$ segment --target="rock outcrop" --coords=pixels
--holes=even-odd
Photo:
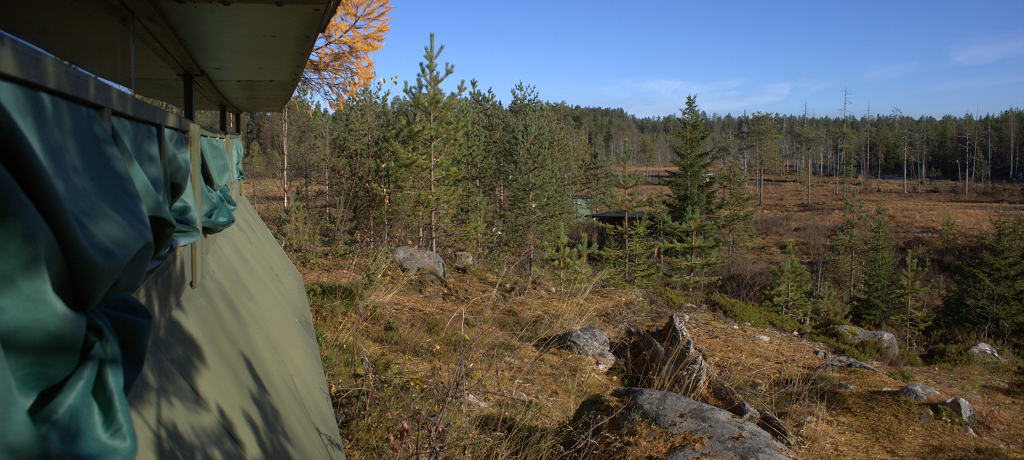
[[[903,387],[899,391],[903,396],[909,399],[917,401],[925,401],[928,396],[938,396],[941,394],[935,389],[926,385],[918,383],[913,383]]]
[[[752,458],[774,460],[788,460],[796,457],[789,449],[751,421],[736,417],[727,411],[672,392],[638,388],[619,388],[609,395],[618,403],[614,409],[590,402],[583,403],[573,417],[573,423],[584,428],[599,426],[595,429],[612,435],[616,431],[623,431],[642,423],[649,423],[658,428],[674,434],[684,433],[700,438],[669,453],[664,457],[671,460],[712,457],[727,460],[744,460]]]
[[[969,349],[968,351],[974,355],[978,361],[982,361],[986,359],[995,359],[1001,361],[1002,358],[994,347],[984,342],[977,344]]]
[[[945,403],[946,407],[947,407],[960,417],[963,421],[968,422],[974,416],[973,407],[966,399],[959,397],[949,399]]]
[[[395,249],[391,252],[391,258],[402,270],[408,273],[415,273],[422,270],[435,276],[443,281],[446,275],[445,262],[439,255],[430,251],[403,246]]]
[[[680,316],[672,315],[661,329],[649,332],[631,328],[627,328],[627,338],[617,347],[625,355],[622,362],[627,378],[632,379],[638,386],[668,391],[692,398],[715,406],[744,419],[752,421],[777,438],[791,444],[795,439],[782,422],[768,411],[761,411],[747,403],[731,386],[714,371],[704,353],[696,347]]]
[[[899,354],[898,342],[895,336],[891,333],[883,331],[869,331],[859,327],[848,325],[838,325],[836,329],[847,334],[848,337],[858,342],[873,341],[877,341],[890,357],[897,357]]]
[[[842,367],[851,368],[856,368],[874,371],[884,375],[886,374],[874,367],[853,358],[845,356],[837,356],[819,367],[819,369],[838,368]]]
[[[615,362],[615,357],[610,350],[610,339],[605,333],[594,327],[588,327],[572,331],[555,337],[552,341],[554,346],[568,351],[572,353],[589,357],[593,359],[598,370],[603,372],[608,370]]]

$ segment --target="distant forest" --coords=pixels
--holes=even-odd
[[[969,180],[982,183],[1024,180],[1024,172],[1020,168],[1020,143],[1024,120],[1021,108],[1011,108],[996,114],[929,117],[912,118],[895,109],[890,113],[865,115],[858,118],[852,115],[832,117],[768,114],[777,135],[774,163],[776,172],[794,171],[809,160],[816,175],[833,176],[837,174],[877,176],[902,176],[906,157],[908,177],[914,180],[925,179]],[[614,161],[626,149],[631,149],[634,165],[665,165],[673,160],[672,142],[678,129],[678,116],[638,118],[621,109],[593,108],[576,106],[567,110],[575,128],[585,131],[594,152]],[[708,143],[729,152],[739,160],[749,159],[748,148],[753,118],[766,114],[723,115],[701,113],[711,134]]]

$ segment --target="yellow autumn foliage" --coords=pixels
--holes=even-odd
[[[320,34],[303,74],[301,84],[326,100],[333,107],[337,107],[346,96],[356,91],[359,87],[375,78],[374,66],[369,56],[382,48],[389,27],[391,6],[388,0],[343,0],[326,29]]]

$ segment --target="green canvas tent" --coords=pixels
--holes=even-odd
[[[237,133],[239,112],[279,110],[292,94],[314,41],[337,8],[337,1],[213,2],[141,0],[38,1],[0,3],[0,427],[0,458],[226,458],[235,459],[345,458],[330,400],[301,277],[241,193],[241,145]],[[221,129],[204,128],[190,121],[196,108],[221,110]],[[152,106],[134,95],[158,99],[186,109],[182,118]],[[233,127],[225,114],[236,113]]]

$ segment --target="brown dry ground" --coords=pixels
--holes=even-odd
[[[305,247],[291,255],[311,290],[311,308],[340,427],[349,458],[578,458],[584,450],[565,441],[572,412],[586,397],[620,386],[616,373],[597,373],[588,359],[540,346],[546,337],[580,327],[596,326],[618,340],[627,326],[657,327],[676,311],[689,314],[688,328],[720,373],[755,406],[774,411],[799,439],[793,450],[804,459],[947,458],[1024,458],[1024,397],[1021,383],[1012,371],[1021,363],[1011,356],[1008,364],[893,368],[876,362],[883,374],[862,370],[818,370],[832,350],[787,332],[740,325],[702,306],[673,307],[648,292],[603,288],[598,276],[582,286],[559,290],[546,281],[530,281],[515,274],[520,261],[509,259],[482,260],[466,271],[452,270],[446,285],[425,275],[407,276],[391,266],[374,266],[372,252]],[[966,197],[951,183],[927,184],[904,196],[900,181],[851,185],[870,206],[880,202],[893,211],[893,230],[906,247],[932,238],[948,215],[956,221],[958,231],[969,240],[990,231],[994,213],[1021,210],[1020,187],[997,187]],[[812,192],[812,205],[802,204],[795,181],[775,177],[765,185],[764,205],[758,208],[759,229],[765,230],[754,246],[772,246],[791,237],[805,237],[810,226],[831,227],[841,218],[842,199],[831,180],[818,180]],[[279,185],[255,180],[258,209],[267,216],[280,215]],[[974,405],[977,419],[967,424],[939,407],[943,398],[962,396]],[[943,397],[912,403],[894,391],[912,381],[934,386]],[[649,442],[618,440],[628,452],[620,458],[660,458],[665,454]],[[472,394],[481,404],[468,402],[464,395]],[[840,383],[852,385],[853,389],[838,389]],[[768,335],[768,344],[754,336]],[[969,426],[978,437],[966,434]]]

